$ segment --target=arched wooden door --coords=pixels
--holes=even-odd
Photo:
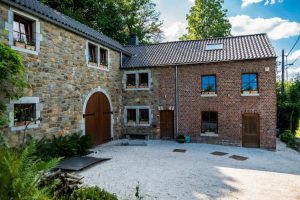
[[[112,113],[110,109],[110,104],[106,95],[100,92],[97,92],[92,95],[88,101],[84,117],[85,117],[85,131],[90,137],[92,141],[95,145],[103,144],[111,139],[111,115]]]

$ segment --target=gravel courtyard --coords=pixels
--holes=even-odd
[[[112,159],[89,168],[80,173],[85,177],[83,182],[87,185],[97,185],[113,193],[116,193],[120,199],[134,199],[135,189],[139,182],[141,194],[144,199],[158,199],[169,200],[178,199],[182,200],[205,199],[252,199],[256,200],[263,199],[280,200],[284,199],[289,200],[297,199],[300,200],[300,154],[292,150],[286,148],[284,144],[278,142],[276,152],[258,149],[252,149],[217,145],[201,144],[181,144],[171,141],[148,141],[148,146],[123,146],[110,144],[95,148],[94,156],[99,157],[108,157]],[[249,158],[244,161],[235,160],[228,157],[235,154]],[[229,154],[222,156],[217,156],[210,153],[215,151],[225,152]],[[175,149],[186,149],[186,153],[171,152]]]

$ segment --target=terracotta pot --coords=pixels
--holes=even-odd
[[[16,41],[15,44],[16,47],[25,48],[26,46],[26,44],[21,42]]]
[[[97,63],[93,62],[89,62],[89,65],[96,66],[97,66]]]
[[[252,94],[257,94],[259,92],[255,90],[254,90],[249,92]]]
[[[30,45],[26,45],[26,49],[34,51],[35,50],[35,46]]]
[[[15,122],[15,125],[13,125],[17,127],[20,126],[25,126],[25,122],[21,122],[23,121],[19,122]]]

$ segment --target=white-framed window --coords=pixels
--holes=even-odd
[[[39,97],[23,97],[17,100],[11,100],[10,104],[6,105],[9,113],[9,121],[10,119],[9,126],[12,131],[24,130],[27,124],[29,129],[34,128],[38,128],[38,127],[40,123],[40,112],[42,108],[41,104],[39,102]]]
[[[151,124],[151,120],[152,116],[151,115],[151,111],[150,106],[125,106],[124,115],[124,122],[126,126],[150,126]]]
[[[151,72],[148,70],[140,70],[136,71],[127,71],[124,73],[123,82],[123,83],[125,90],[149,90],[151,86],[152,80],[151,76]]]
[[[42,40],[42,35],[40,29],[40,23],[38,18],[32,16],[17,10],[11,8],[8,12],[8,20],[5,24],[5,28],[9,33],[9,44],[14,50],[30,54],[37,55],[40,51],[40,43]]]
[[[87,46],[86,50],[86,54],[87,66],[90,67],[103,70],[105,71],[109,71],[109,65],[110,61],[109,56],[109,49],[93,42],[89,41],[87,41],[86,46]]]

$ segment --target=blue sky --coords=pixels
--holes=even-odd
[[[228,11],[228,16],[232,26],[232,35],[241,35],[255,33],[268,33],[274,47],[278,56],[282,55],[280,50],[284,49],[288,53],[300,34],[300,0],[225,0],[224,6]],[[165,41],[171,41],[178,40],[178,37],[185,33],[187,24],[186,15],[194,4],[194,0],[152,0],[157,4],[157,9],[161,14],[161,18],[164,23],[163,28],[165,35]],[[289,77],[293,77],[296,73],[300,73],[300,58],[294,65],[289,68]],[[289,57],[289,63],[293,62],[300,54],[300,40],[299,42]]]

